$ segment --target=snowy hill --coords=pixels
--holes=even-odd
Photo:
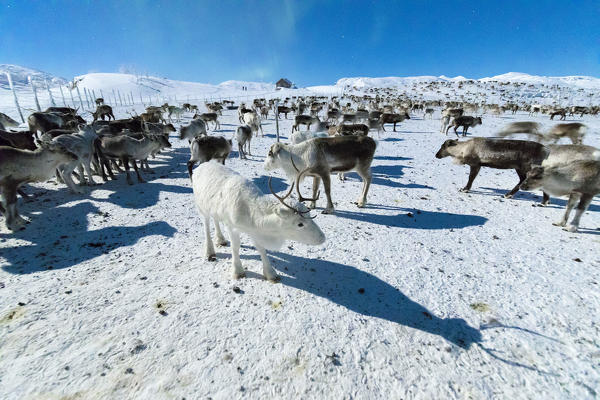
[[[227,81],[217,85],[174,80],[156,77],[117,73],[91,73],[75,77],[74,81],[77,87],[92,90],[100,96],[100,91],[108,93],[118,90],[127,94],[131,93],[136,97],[140,95],[147,96],[173,97],[184,94],[188,97],[196,98],[209,96],[216,97],[224,97],[237,95],[246,87],[247,91],[258,92],[270,92],[275,91],[275,84],[265,83],[237,81]]]
[[[600,89],[600,78],[585,76],[574,76],[554,77],[538,76],[515,72],[510,72],[500,75],[473,80],[480,82],[524,83],[528,84],[552,86],[557,85],[564,87],[591,89]],[[336,86],[341,87],[351,87],[359,89],[377,87],[402,87],[418,83],[441,82],[457,82],[470,80],[461,76],[451,78],[443,75],[438,77],[432,76],[400,77],[391,77],[373,78],[365,77],[343,78],[337,81]]]
[[[14,85],[17,87],[28,85],[28,76],[31,76],[32,80],[37,83],[44,83],[46,80],[50,86],[56,86],[67,82],[64,78],[58,77],[43,71],[11,64],[0,64],[0,88],[8,89],[9,87],[7,78],[5,74],[6,72],[10,72]]]

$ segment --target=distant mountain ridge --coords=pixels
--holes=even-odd
[[[9,88],[8,80],[5,73],[9,71],[14,85],[17,87],[28,85],[28,77],[29,75],[36,84],[43,84],[46,80],[50,86],[54,86],[66,84],[68,81],[65,79],[36,69],[9,64],[0,64],[0,88]]]
[[[495,76],[477,79],[472,79],[473,81],[486,82],[496,81],[501,82],[524,83],[538,85],[543,84],[565,86],[573,88],[592,89],[600,89],[600,78],[588,76],[574,76],[554,77],[538,76],[515,72],[511,72]],[[341,87],[352,87],[360,89],[372,87],[403,87],[415,83],[439,81],[440,82],[455,82],[471,80],[462,76],[451,78],[443,75],[438,77],[434,76],[398,77],[380,77],[376,78],[366,77],[342,78],[337,81],[336,86]]]

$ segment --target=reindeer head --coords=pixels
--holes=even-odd
[[[451,147],[457,145],[459,141],[457,140],[449,139],[451,140],[446,140],[442,145],[438,152],[436,153],[435,157],[439,159],[446,157],[451,156],[451,153],[447,150]]]
[[[544,167],[538,166],[534,166],[531,170],[527,172],[526,178],[519,187],[523,190],[533,190],[538,188],[542,186],[544,175]]]
[[[295,201],[288,204],[284,201],[291,195],[294,185],[292,184],[288,192],[282,197],[277,195],[272,188],[271,183],[271,176],[268,182],[270,191],[279,201],[282,205],[275,209],[275,214],[269,218],[269,222],[275,224],[278,230],[284,230],[286,238],[310,245],[319,245],[325,242],[325,235],[313,220],[317,216],[313,217],[309,216],[310,210],[302,203]]]

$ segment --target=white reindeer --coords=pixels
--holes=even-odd
[[[249,125],[252,130],[255,134],[257,137],[259,128],[263,137],[264,135],[264,131],[263,131],[260,118],[256,112],[247,112],[243,114],[243,118],[244,124]]]
[[[220,228],[220,222],[224,223],[229,231],[232,247],[232,257],[233,277],[237,279],[246,276],[239,257],[240,233],[245,233],[249,235],[261,257],[263,265],[263,275],[270,281],[277,281],[279,277],[269,262],[265,249],[278,250],[286,239],[293,240],[310,245],[319,245],[325,242],[325,235],[314,221],[308,217],[309,210],[299,202],[289,205],[283,201],[291,194],[292,186],[286,196],[280,197],[271,190],[277,200],[261,193],[258,187],[232,170],[213,161],[209,161],[198,166],[193,173],[193,189],[195,202],[199,211],[204,217],[205,239],[205,254],[208,261],[216,261],[216,254],[210,234],[210,219],[214,220],[216,233],[215,240],[218,245],[227,245]]]
[[[69,151],[77,156],[78,160],[61,165],[58,170],[63,180],[73,193],[83,194],[84,190],[77,187],[73,181],[71,176],[75,168],[78,168],[80,176],[80,185],[87,184],[84,173],[84,168],[89,180],[89,185],[95,185],[92,175],[91,162],[95,152],[94,143],[98,138],[94,128],[90,125],[85,125],[81,124],[77,133],[60,135],[51,140],[52,142],[62,146]]]

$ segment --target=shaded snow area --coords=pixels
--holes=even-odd
[[[217,248],[217,262],[204,260],[203,222],[194,207],[190,181],[187,175],[188,143],[171,135],[172,148],[149,162],[156,173],[144,175],[149,182],[128,186],[122,173],[116,181],[89,188],[85,195],[70,194],[65,186],[52,181],[25,187],[35,199],[18,203],[22,214],[32,221],[23,232],[10,233],[0,217],[0,398],[5,399],[106,399],[359,398],[397,399],[494,398],[595,398],[600,391],[599,282],[600,204],[596,199],[582,219],[580,233],[568,233],[550,224],[561,217],[566,201],[554,198],[548,208],[533,207],[541,198],[541,192],[520,192],[510,201],[501,196],[518,182],[516,172],[482,168],[470,194],[457,191],[467,182],[468,167],[433,157],[447,136],[439,133],[439,110],[432,121],[416,115],[380,136],[372,168],[373,178],[366,209],[354,205],[363,184],[354,172],[344,182],[331,178],[336,215],[321,215],[326,198],[319,199],[316,220],[328,238],[323,245],[312,247],[288,241],[281,251],[268,253],[282,281],[275,284],[263,280],[261,260],[246,236],[242,236],[241,258],[248,278],[232,281],[230,247]],[[265,136],[253,140],[250,160],[240,160],[235,150],[225,163],[269,193],[263,160],[275,138],[275,123],[271,115],[264,123]],[[545,129],[553,124],[547,116],[531,117],[522,113],[499,117],[483,116],[483,125],[472,129],[473,136],[492,136],[508,123],[523,119],[541,122]],[[217,134],[232,139],[237,122],[237,111],[225,111]],[[589,128],[585,143],[600,147],[598,117],[583,117]],[[274,190],[288,188],[281,171],[273,173]],[[284,142],[291,129],[292,119],[279,121]],[[117,117],[128,117],[125,108],[117,108]],[[308,179],[302,191],[309,194]]]

